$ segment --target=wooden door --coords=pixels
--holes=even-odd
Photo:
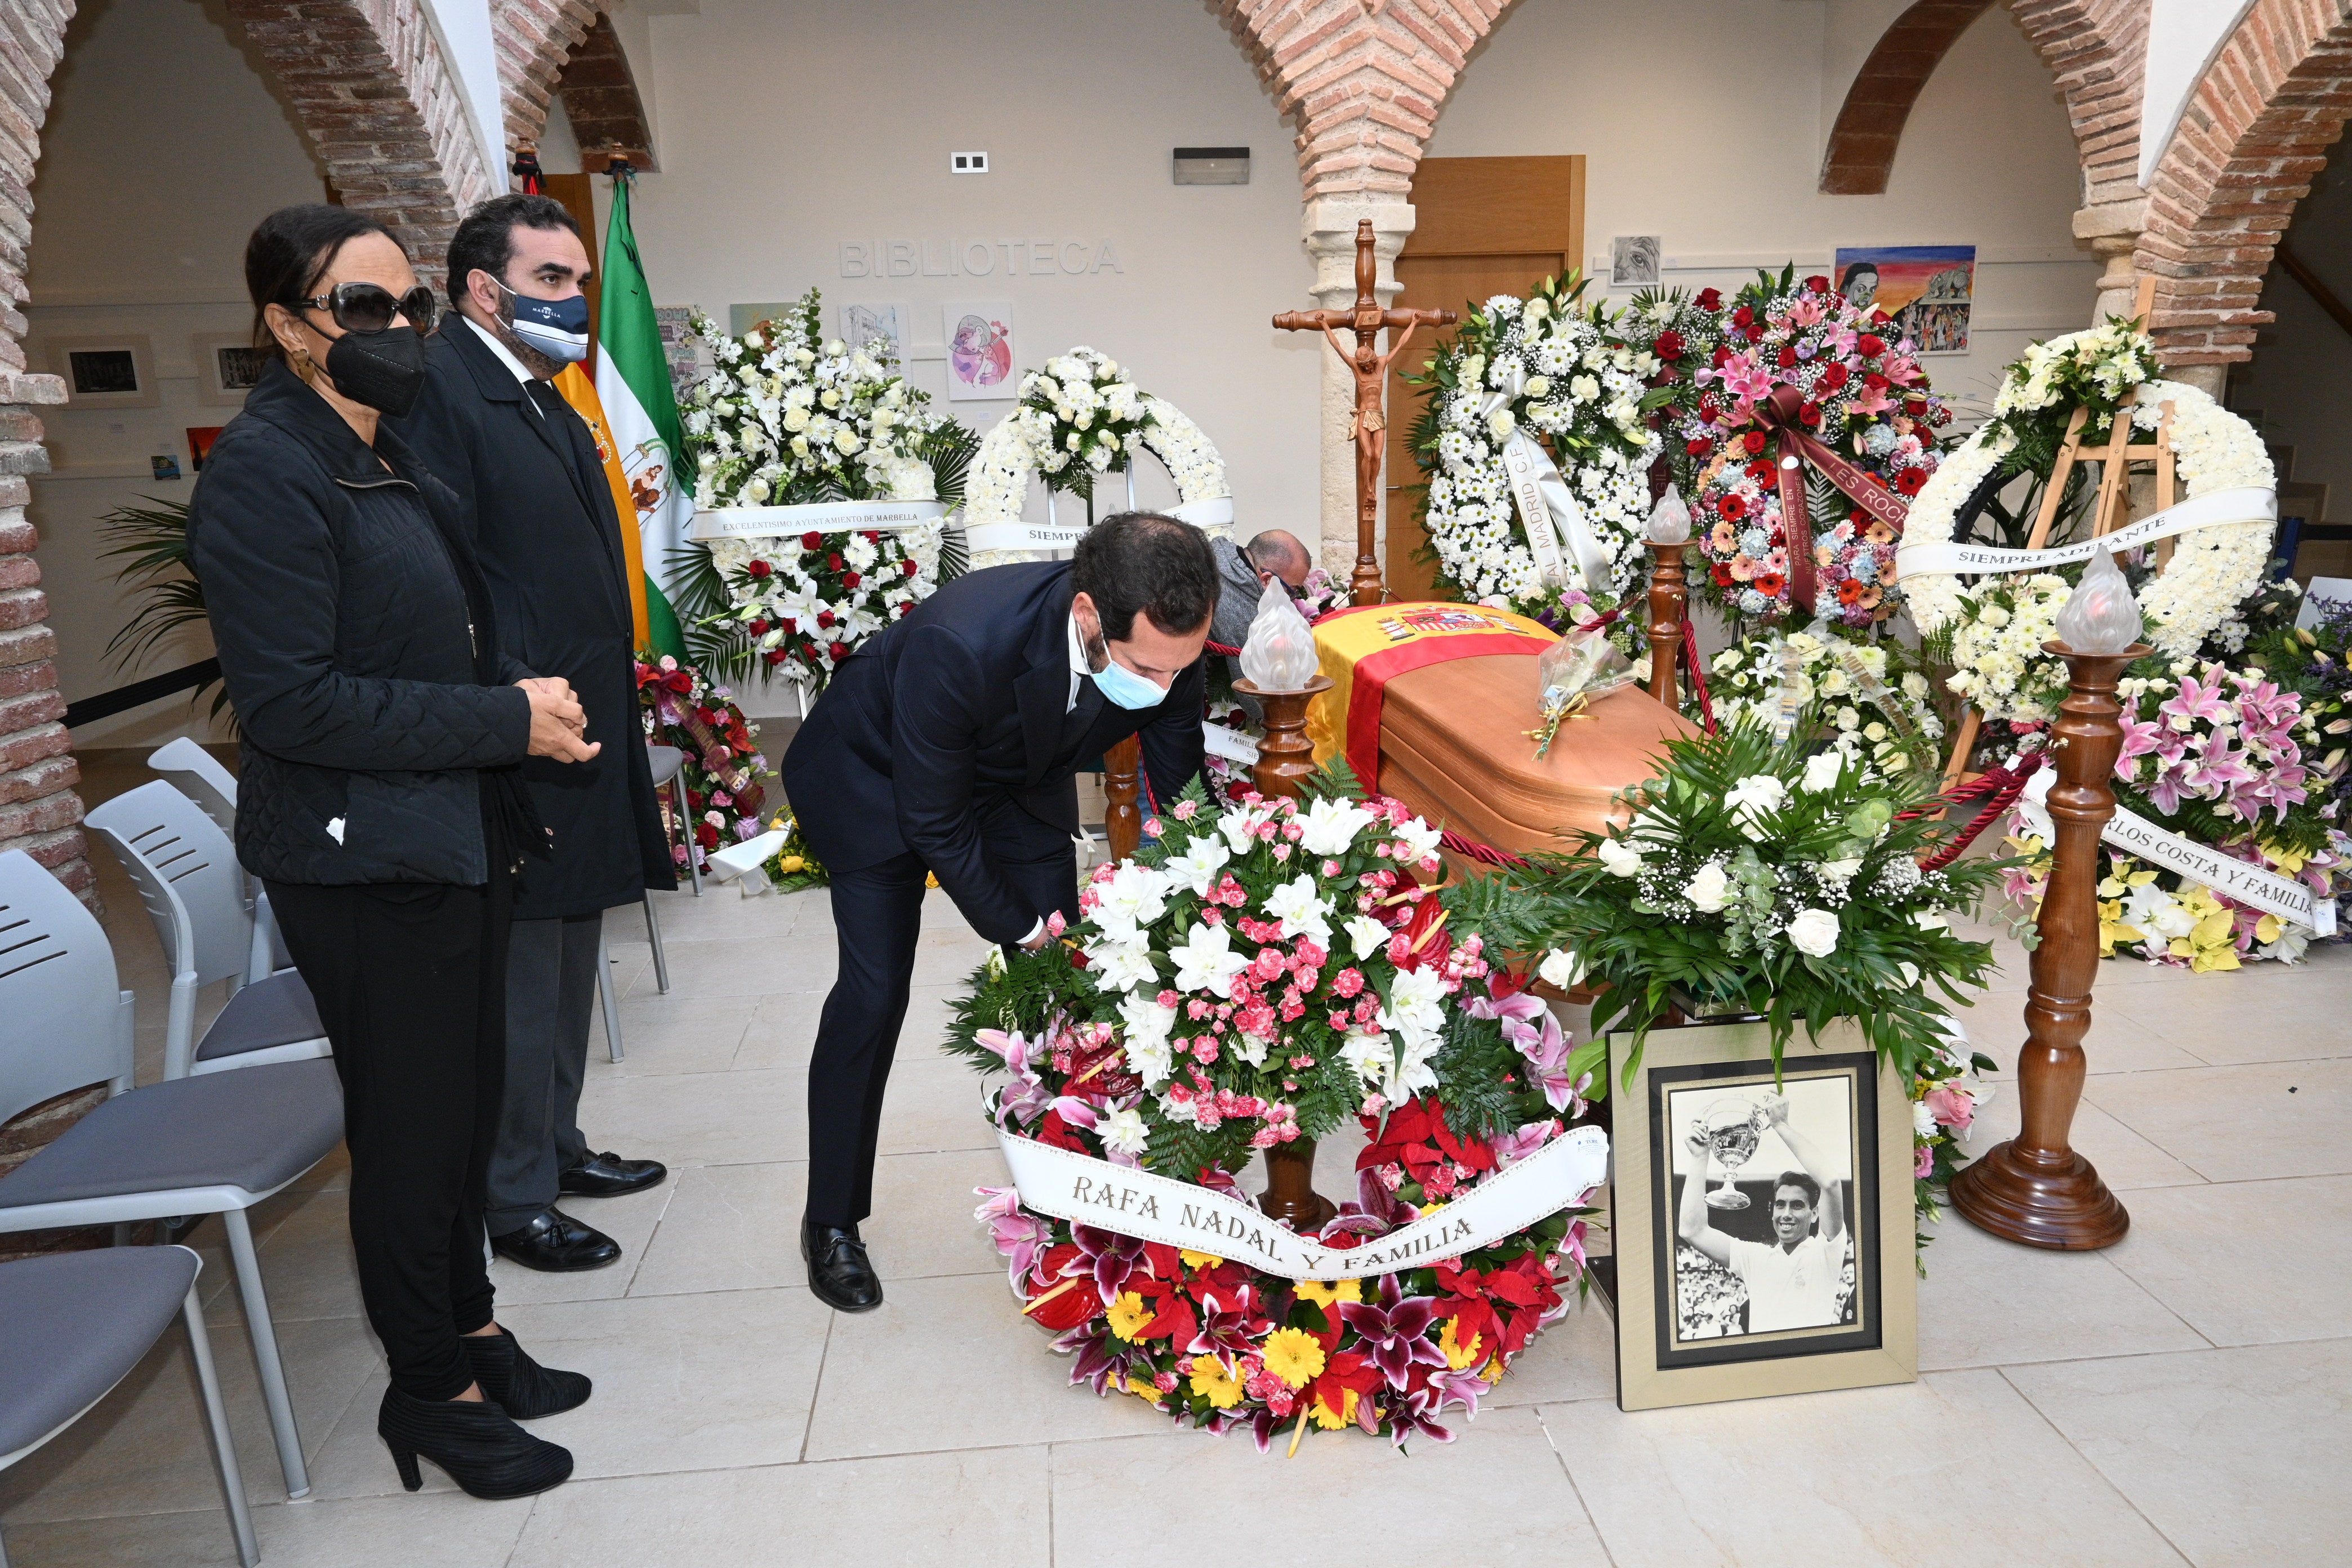
[[[1585,168],[1583,155],[1427,159],[1419,165],[1412,192],[1417,224],[1396,264],[1400,307],[1465,310],[1498,292],[1523,296],[1535,282],[1581,265]],[[1392,599],[1417,599],[1433,596],[1433,563],[1419,558],[1429,538],[1420,521],[1420,473],[1410,450],[1410,434],[1423,407],[1421,389],[1404,384],[1402,376],[1421,374],[1433,350],[1451,336],[1452,329],[1421,332],[1394,363],[1387,394],[1390,441],[1384,473],[1389,525],[1384,578]]]

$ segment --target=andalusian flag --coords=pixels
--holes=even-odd
[[[646,619],[640,634],[646,646],[685,660],[687,655],[677,617],[662,588],[671,552],[684,547],[693,511],[691,488],[683,484],[686,458],[680,425],[654,309],[635,245],[629,213],[629,175],[625,165],[615,165],[603,269],[601,318],[595,385],[638,526]]]
[[[647,601],[649,585],[643,566],[642,547],[632,493],[596,388],[579,363],[566,364],[551,384],[589,428],[616,511],[616,517],[628,522],[621,531],[625,576],[629,586],[634,625],[633,650],[650,647]]]

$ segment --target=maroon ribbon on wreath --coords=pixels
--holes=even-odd
[[[1803,465],[1809,461],[1864,511],[1900,533],[1907,518],[1908,503],[1811,434],[1801,415],[1808,405],[1798,388],[1782,384],[1755,406],[1754,418],[1762,428],[1777,436],[1776,458],[1784,542],[1790,561],[1789,587],[1791,603],[1807,615],[1813,614],[1817,594],[1815,547],[1809,512]]]

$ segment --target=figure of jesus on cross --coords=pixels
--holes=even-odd
[[[1420,325],[1450,326],[1459,319],[1452,310],[1381,309],[1375,294],[1377,273],[1374,234],[1370,219],[1360,220],[1357,236],[1356,279],[1358,296],[1352,309],[1284,312],[1272,318],[1278,331],[1322,330],[1354,374],[1357,395],[1349,435],[1356,447],[1359,556],[1350,582],[1351,603],[1360,606],[1381,603],[1385,590],[1374,552],[1376,517],[1386,428],[1383,403],[1384,382],[1390,366]],[[1387,353],[1376,353],[1376,338],[1383,329],[1396,331]],[[1352,329],[1357,342],[1352,352],[1341,342],[1335,329]]]

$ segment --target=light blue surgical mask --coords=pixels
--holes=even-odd
[[[1136,710],[1157,707],[1166,699],[1167,691],[1148,679],[1129,669],[1109,656],[1106,643],[1102,650],[1106,661],[1102,669],[1091,672],[1091,678],[1106,700],[1123,709]]]
[[[513,300],[510,326],[520,339],[550,359],[563,364],[584,361],[588,352],[589,310],[584,293],[555,300],[520,295],[501,282],[499,286]]]

